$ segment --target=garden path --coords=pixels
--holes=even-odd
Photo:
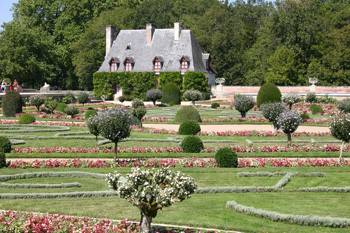
[[[214,131],[218,132],[231,131],[243,131],[247,130],[266,131],[274,131],[274,129],[272,125],[259,125],[239,124],[231,124],[227,125],[201,125],[201,131],[205,131],[210,132]],[[330,132],[330,131],[328,127],[315,126],[299,126],[296,132]],[[152,128],[171,130],[173,130],[178,131],[179,125],[177,124],[143,124],[143,127]]]

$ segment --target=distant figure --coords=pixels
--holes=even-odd
[[[5,92],[6,86],[6,82],[3,80],[1,84],[1,88],[2,92]]]
[[[13,91],[13,84],[14,83],[10,82],[10,86],[9,90],[12,91]]]
[[[13,85],[14,89],[14,91],[17,91],[18,83],[15,78]]]

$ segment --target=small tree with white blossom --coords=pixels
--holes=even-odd
[[[271,122],[272,122],[276,133],[280,127],[277,123],[277,120],[281,113],[285,111],[286,109],[285,105],[281,103],[268,103],[266,104],[262,104],[260,107],[260,111],[261,111],[263,116]]]
[[[114,174],[108,174],[106,180],[108,183],[110,188],[116,190],[118,196],[125,199],[140,210],[141,218],[140,222],[141,232],[150,232],[152,219],[156,217],[158,211],[165,207],[169,207],[175,202],[180,202],[191,197],[197,187],[192,178],[185,175],[179,171],[177,172],[170,170],[167,168],[162,168],[158,170],[153,169],[140,171],[140,168],[133,168],[131,173],[126,176],[126,179],[122,177],[116,170]]]
[[[350,113],[346,114],[337,112],[337,113],[330,118],[328,124],[333,137],[342,141],[341,149],[340,152],[340,156],[339,158],[342,163],[342,155],[344,144],[350,142]]]
[[[287,146],[291,146],[291,134],[296,131],[296,130],[302,121],[302,119],[297,111],[293,110],[287,110],[283,112],[282,112],[277,119],[277,123],[278,125],[285,134],[287,134],[288,142],[287,141]]]
[[[290,111],[292,109],[292,105],[301,101],[300,96],[296,93],[288,93],[282,96],[282,100],[283,102],[288,104],[289,106]]]
[[[192,101],[192,104],[195,105],[195,101],[201,100],[202,98],[202,93],[200,91],[196,90],[186,90],[183,94],[184,98],[190,101]]]

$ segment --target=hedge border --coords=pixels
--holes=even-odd
[[[72,183],[51,184],[30,184],[32,183],[24,184],[15,184],[9,183],[11,184],[5,183],[0,183],[0,187],[3,188],[41,188],[67,188],[78,187],[82,187],[82,184],[81,184],[77,182],[74,182]]]
[[[70,129],[71,128],[67,126],[49,125],[34,125],[22,124],[14,125],[0,124],[0,133],[23,133],[42,132],[46,132],[65,131],[69,131]],[[35,127],[48,128],[50,129],[35,129],[31,130],[25,129],[28,128],[37,128]],[[1,129],[5,128],[8,130],[3,130]],[[20,128],[26,128],[24,129],[20,130],[22,129]],[[13,129],[18,129],[16,130],[11,130]]]

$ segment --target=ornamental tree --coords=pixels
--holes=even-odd
[[[51,97],[46,97],[46,99],[44,103],[45,107],[45,110],[49,112],[49,113],[53,113],[56,108],[58,104],[58,102],[54,99]]]
[[[105,138],[110,140],[115,143],[115,149],[114,160],[116,163],[117,153],[117,145],[119,141],[130,136],[131,128],[131,115],[128,110],[122,107],[123,108],[106,109],[105,112],[98,114],[98,128],[101,136]]]
[[[78,114],[79,113],[79,109],[77,107],[71,106],[69,106],[64,109],[64,113],[71,116],[72,122],[73,124],[73,119],[74,115]]]
[[[77,97],[77,99],[78,103],[83,104],[84,107],[84,104],[89,102],[89,95],[87,93],[83,92],[84,93],[80,93]]]
[[[45,97],[41,95],[32,95],[34,96],[30,96],[29,99],[29,103],[31,106],[35,106],[36,107],[38,111],[40,111],[40,107],[43,103],[44,105],[45,99]]]
[[[330,118],[328,124],[333,137],[342,141],[342,143],[340,153],[340,162],[342,162],[342,154],[343,148],[345,143],[349,143],[350,141],[350,114],[348,113],[346,114],[337,112],[337,113]]]
[[[137,107],[139,108],[134,108],[132,111],[133,116],[134,116],[140,121],[141,129],[142,127],[142,118],[146,115],[147,111],[145,107]]]
[[[348,97],[347,99],[343,99],[337,106],[337,107],[339,110],[340,111],[344,113],[350,113],[350,100]]]
[[[233,104],[236,110],[240,112],[242,118],[245,118],[248,111],[254,107],[254,101],[253,97],[241,95],[235,95],[235,98]]]
[[[152,101],[154,106],[155,104],[156,106],[156,101],[162,98],[163,94],[163,92],[159,89],[152,89],[148,91],[147,90],[146,97],[147,99]]]
[[[192,104],[195,105],[195,101],[201,100],[202,98],[202,93],[200,91],[196,90],[188,90],[184,92],[183,95],[185,99],[192,101]]]
[[[298,94],[294,93],[288,93],[282,96],[282,101],[287,104],[289,105],[289,109],[291,110],[292,109],[292,105],[301,101],[300,96]]]
[[[293,110],[287,110],[283,112],[282,112],[277,119],[277,123],[278,125],[285,134],[287,134],[288,141],[287,144],[288,147],[291,146],[291,134],[296,131],[296,130],[301,123],[302,123],[302,119],[297,111]]]
[[[99,127],[99,116],[97,115],[92,115],[87,119],[86,123],[91,134],[95,135],[96,139],[95,147],[97,147],[98,139],[98,135],[100,134]]]
[[[260,111],[262,111],[262,115],[271,122],[272,122],[276,133],[279,128],[279,125],[277,124],[277,120],[280,114],[286,110],[286,108],[284,104],[280,103],[270,103],[266,104],[262,104],[260,107]]]
[[[152,219],[156,217],[159,209],[160,210],[165,207],[169,207],[175,202],[180,202],[191,197],[197,187],[192,178],[185,175],[179,171],[177,172],[170,170],[167,168],[143,170],[141,172],[140,168],[132,168],[132,173],[128,174],[125,180],[116,170],[114,174],[108,174],[106,180],[108,183],[110,188],[116,190],[118,196],[125,199],[140,210],[141,217],[140,224],[140,232],[150,232]]]

